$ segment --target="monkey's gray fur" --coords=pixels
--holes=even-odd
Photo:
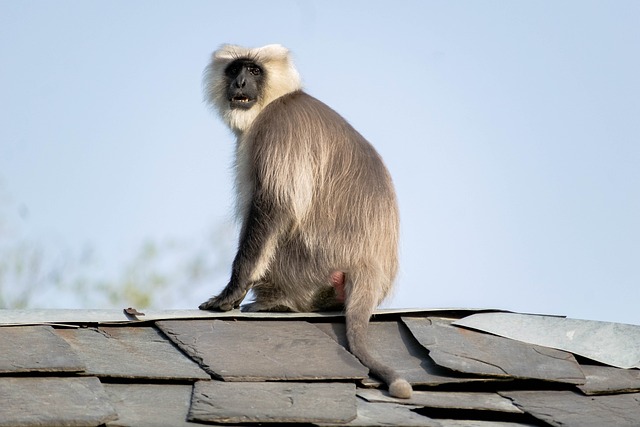
[[[201,309],[228,310],[238,307],[249,290],[253,291],[255,301],[242,307],[249,311],[296,311],[303,312],[344,308],[350,349],[372,372],[386,381],[391,395],[408,399],[412,392],[411,386],[393,370],[370,355],[367,343],[367,328],[372,312],[390,292],[397,272],[398,210],[391,178],[376,150],[335,111],[301,90],[300,79],[286,48],[276,44],[254,49],[224,44],[213,56],[212,62],[205,71],[205,97],[237,136],[235,165],[237,198],[236,213],[242,224],[237,255],[234,260],[230,282],[220,294],[200,305]]]

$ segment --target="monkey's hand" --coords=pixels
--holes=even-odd
[[[234,288],[228,285],[219,295],[211,298],[205,302],[199,305],[199,309],[203,310],[207,310],[228,311],[235,308],[238,308],[246,295],[247,291],[233,291]],[[233,289],[230,292],[229,289]]]

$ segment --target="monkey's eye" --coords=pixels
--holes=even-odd
[[[232,65],[226,69],[226,74],[229,76],[235,76],[239,73],[240,67],[236,65]]]
[[[255,66],[252,66],[248,67],[248,70],[252,75],[257,76],[261,74],[262,72],[262,71],[259,67]]]

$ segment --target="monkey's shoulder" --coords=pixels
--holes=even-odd
[[[301,90],[297,90],[286,94],[278,98],[269,104],[262,113],[269,115],[276,119],[280,119],[288,117],[291,120],[312,120],[317,122],[346,123],[348,122],[334,110],[326,104],[313,96]]]
[[[303,90],[296,90],[283,95],[277,99],[283,106],[300,105],[304,105],[316,108],[329,108],[326,104],[309,94]]]

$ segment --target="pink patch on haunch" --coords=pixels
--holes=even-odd
[[[340,303],[345,303],[345,276],[343,272],[339,271],[336,271],[331,274],[330,279],[331,283],[335,290],[336,294],[336,300]]]

